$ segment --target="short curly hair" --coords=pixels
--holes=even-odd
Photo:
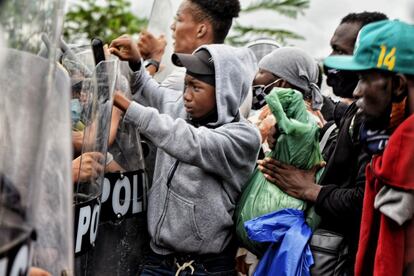
[[[388,18],[385,14],[378,12],[370,12],[364,11],[366,12],[356,13],[351,13],[347,15],[341,20],[341,24],[346,23],[357,23],[361,24],[361,28],[362,27],[370,23],[388,19]]]
[[[194,13],[194,19],[199,21],[207,19],[213,27],[214,37],[214,43],[223,43],[231,27],[233,18],[238,17],[240,10],[240,4],[239,0],[187,0],[194,4],[198,9]]]

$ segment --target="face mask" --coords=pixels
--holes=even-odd
[[[353,98],[353,92],[357,85],[359,80],[358,75],[353,72],[349,71],[345,71],[324,67],[324,71],[327,77],[327,84],[332,87],[334,94],[339,97],[346,98]]]
[[[278,79],[267,85],[254,85],[252,86],[253,98],[252,105],[252,109],[257,110],[261,109],[266,104],[265,97],[270,91],[265,91],[271,86],[277,83],[283,79]]]
[[[80,120],[82,108],[80,103],[79,100],[80,99],[72,99],[71,102],[71,114],[72,124],[75,124]]]

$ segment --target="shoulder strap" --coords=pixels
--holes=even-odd
[[[336,128],[336,124],[334,122],[325,132],[319,144],[320,146],[320,150],[323,151],[329,138],[331,134],[335,129]]]

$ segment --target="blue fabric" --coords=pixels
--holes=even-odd
[[[368,153],[373,154],[371,155],[382,153],[388,143],[390,137],[389,132],[388,134],[386,130],[374,130],[368,129],[366,125],[362,124],[360,131],[360,140],[363,145]]]
[[[254,276],[267,275],[300,276],[310,275],[310,268],[314,263],[311,251],[308,242],[312,234],[310,227],[306,224],[304,212],[296,209],[284,209],[267,214],[248,221],[244,223],[249,238],[258,242],[270,242],[271,244],[263,257],[260,261],[255,272]]]

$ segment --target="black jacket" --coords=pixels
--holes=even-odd
[[[365,168],[370,159],[370,157],[363,149],[359,141],[359,131],[361,124],[361,117],[357,112],[358,109],[354,102],[346,111],[341,122],[334,146],[320,181],[322,188],[318,196],[315,206],[316,212],[321,216],[322,220],[320,227],[329,230],[343,234],[348,241],[354,259],[355,258],[359,236],[359,231],[364,193],[365,179]]]

